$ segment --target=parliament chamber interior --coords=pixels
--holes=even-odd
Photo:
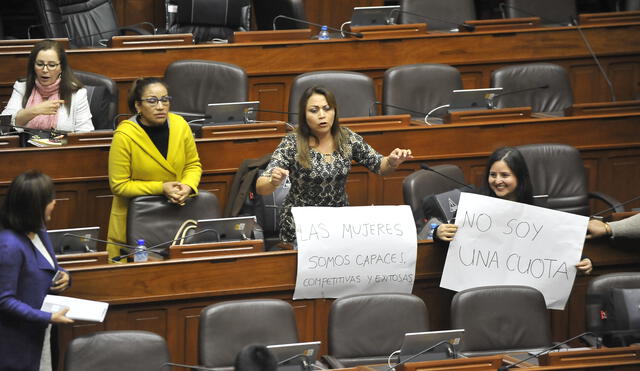
[[[335,93],[341,125],[352,130],[383,155],[398,147],[411,149],[412,157],[389,175],[379,176],[360,164],[352,166],[346,185],[350,206],[410,205],[417,221],[424,197],[470,184],[483,185],[487,157],[500,146],[517,147],[526,157],[535,193],[548,196],[548,207],[591,217],[601,211],[607,221],[627,218],[640,206],[637,193],[640,188],[640,2],[632,0],[523,1],[511,0],[38,0],[28,1],[4,0],[0,6],[0,100],[5,108],[16,80],[23,77],[33,42],[51,37],[64,45],[69,65],[87,90],[95,131],[65,133],[62,143],[40,147],[27,144],[27,132],[15,133],[6,119],[0,120],[0,195],[3,199],[13,178],[32,167],[50,176],[55,184],[56,208],[47,229],[90,234],[93,239],[106,240],[113,197],[109,182],[109,150],[117,123],[132,116],[126,100],[133,82],[140,77],[162,77],[169,87],[171,110],[190,122],[202,168],[198,199],[187,206],[196,214],[187,217],[149,198],[130,208],[131,244],[139,237],[156,244],[173,239],[184,220],[239,217],[248,191],[240,191],[239,173],[273,151],[298,122],[298,101],[307,87],[321,84]],[[56,258],[72,277],[72,285],[63,295],[109,303],[105,321],[56,326],[54,370],[98,370],[112,358],[127,359],[127,351],[144,343],[148,354],[130,362],[131,369],[178,369],[230,369],[238,352],[246,345],[320,342],[318,362],[327,368],[383,367],[390,353],[398,349],[406,333],[465,328],[462,357],[422,358],[408,361],[403,367],[413,370],[504,370],[504,366],[536,370],[639,369],[640,347],[621,345],[576,350],[564,358],[553,352],[539,358],[539,365],[521,357],[572,338],[570,346],[582,346],[574,337],[580,333],[604,331],[598,321],[604,298],[614,286],[636,291],[635,325],[639,327],[640,253],[637,239],[586,239],[583,252],[593,262],[592,274],[578,273],[564,310],[548,310],[536,289],[497,287],[489,298],[466,291],[456,292],[439,286],[448,250],[431,239],[418,238],[412,293],[293,300],[298,268],[298,250],[279,249],[271,240],[254,235],[249,238],[217,242],[203,241],[172,245],[158,258],[143,263],[109,264],[103,241],[87,252],[61,252]],[[454,178],[438,185],[415,183],[425,164]],[[215,122],[215,104],[245,102],[230,122]],[[496,314],[495,322],[480,320],[484,312]],[[327,25],[328,40],[318,33]]]

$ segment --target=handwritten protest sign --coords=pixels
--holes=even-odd
[[[574,265],[580,261],[588,221],[587,217],[495,198],[467,193],[461,193],[456,219],[458,230],[449,248],[441,281],[441,287],[457,291],[479,286],[498,285],[524,285],[534,287],[543,293],[548,309],[564,309],[575,279],[576,269]]]
[[[415,267],[417,251],[417,239],[414,221],[409,206],[394,206],[342,207],[293,207],[292,211],[296,226],[296,234],[298,246],[298,264],[296,286],[293,299],[318,298],[334,298],[358,293],[395,292],[411,293],[415,277]]]

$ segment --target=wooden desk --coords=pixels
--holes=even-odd
[[[63,352],[71,338],[101,330],[139,329],[153,331],[165,337],[174,362],[197,364],[198,317],[202,308],[215,302],[248,298],[277,298],[289,301],[294,308],[301,341],[321,340],[326,353],[328,314],[332,300],[322,299],[292,301],[297,265],[297,251],[282,251],[180,259],[121,265],[101,265],[69,267],[74,283],[64,295],[110,302],[110,308],[104,323],[96,324],[79,323],[60,329],[60,347]],[[438,287],[447,250],[440,246],[434,245],[429,241],[421,241],[418,246],[416,277],[413,293],[425,300],[429,308],[430,327],[434,330],[449,328],[449,309],[453,292]],[[552,311],[553,339],[559,341],[584,331],[584,301],[587,284],[591,276],[578,275],[566,311]],[[589,241],[584,252],[596,262],[596,273],[634,270],[640,263],[640,251],[615,249],[605,241]]]
[[[465,88],[489,87],[491,71],[504,65],[544,61],[560,64],[568,69],[577,103],[605,101],[610,99],[606,85],[575,27],[541,27],[543,28],[511,29],[465,33],[423,33],[412,36],[390,37],[383,35],[361,39],[301,40],[237,43],[220,45],[152,46],[133,48],[76,49],[67,51],[70,64],[75,69],[99,73],[111,77],[117,82],[120,94],[120,112],[126,112],[126,94],[132,81],[141,76],[163,76],[166,68],[171,62],[186,59],[200,59],[234,63],[244,68],[249,76],[249,100],[260,100],[262,109],[287,111],[291,82],[296,75],[306,72],[321,70],[346,70],[363,72],[375,79],[380,100],[383,73],[387,68],[399,65],[417,63],[441,63],[453,65],[461,70]],[[640,23],[632,21],[582,26],[583,31],[613,83],[618,100],[635,99],[640,93],[640,43],[630,41],[640,39]],[[25,74],[28,51],[0,51],[0,101],[6,101],[10,95],[14,81]],[[287,120],[283,115],[263,112],[258,116],[262,120]]]
[[[636,174],[640,163],[640,111],[570,117],[532,118],[513,121],[491,121],[427,126],[406,124],[402,119],[382,118],[388,123],[382,126],[366,117],[357,122],[351,118],[344,123],[360,133],[379,153],[387,154],[397,147],[411,148],[414,158],[389,176],[381,177],[360,166],[354,167],[348,181],[347,188],[352,205],[391,204],[402,204],[402,181],[408,174],[420,168],[420,163],[427,160],[430,165],[449,163],[460,166],[468,182],[481,185],[486,158],[497,146],[552,142],[567,143],[578,148],[581,152],[587,172],[589,189],[608,193],[620,200],[627,200],[637,195],[640,181]],[[52,177],[56,184],[57,205],[49,229],[100,226],[102,239],[106,236],[112,197],[108,184],[107,169],[109,144],[97,143],[62,146],[58,148],[0,148],[3,170],[0,174],[0,195],[4,194],[10,181],[29,167],[37,168]],[[285,133],[281,130],[277,132],[255,133],[250,136],[228,133],[219,137],[197,139],[197,145],[203,168],[203,175],[200,187],[215,194],[224,208],[232,179],[242,160],[259,157],[274,150]],[[640,200],[626,207],[640,207]],[[604,205],[596,204],[594,210],[604,209]]]

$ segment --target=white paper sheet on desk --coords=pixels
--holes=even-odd
[[[69,318],[76,320],[81,320],[95,322],[103,322],[108,309],[109,303],[104,302],[88,300],[56,295],[46,295],[41,310],[46,312],[53,313],[57,312],[65,308],[70,308],[66,315]]]

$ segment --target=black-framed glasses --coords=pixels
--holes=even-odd
[[[47,62],[49,63],[37,62],[36,61],[35,66],[40,69],[44,69],[46,67],[50,70],[57,68],[60,64],[61,63]]]
[[[164,105],[165,105],[169,104],[172,100],[172,96],[164,96],[159,98],[157,97],[152,97],[144,98],[140,99],[141,103],[143,101],[151,105],[157,105],[158,102],[160,102]]]

